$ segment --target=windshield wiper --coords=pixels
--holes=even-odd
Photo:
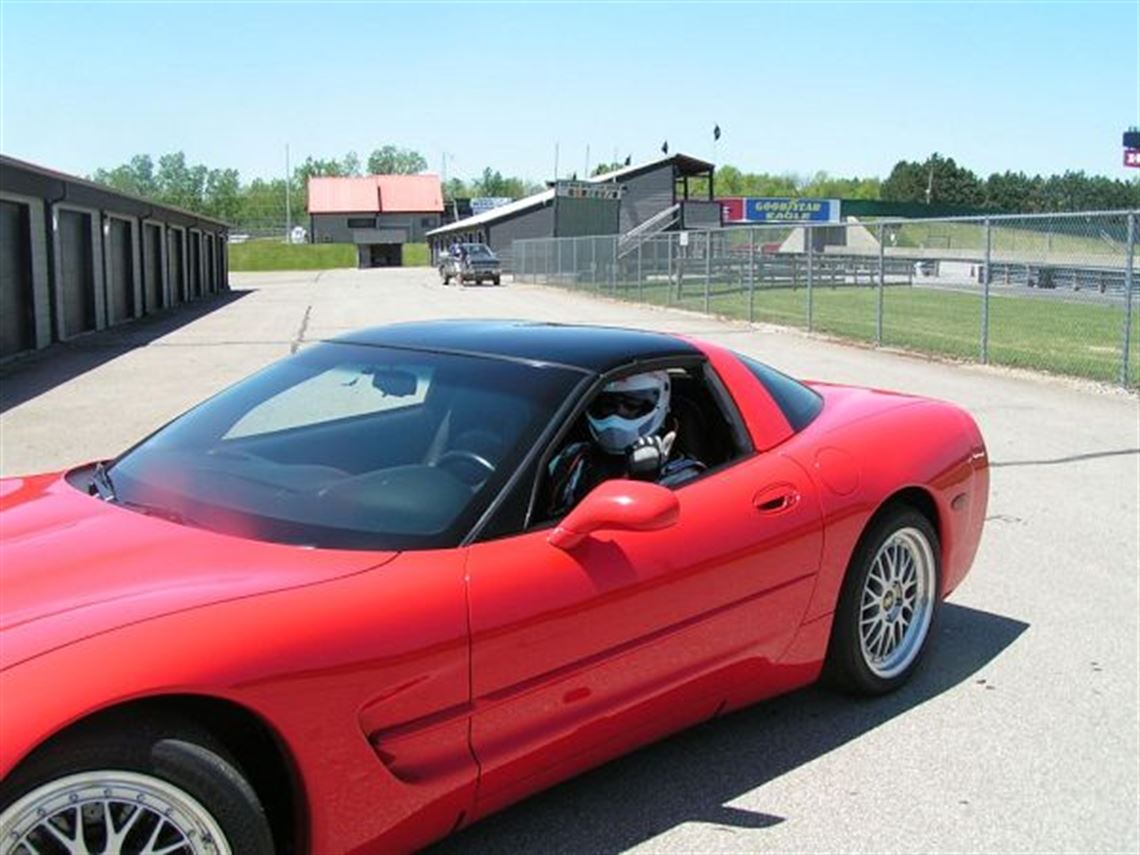
[[[104,462],[100,462],[96,464],[92,481],[92,485],[100,499],[109,502],[116,502],[116,496],[113,484],[110,475]]]

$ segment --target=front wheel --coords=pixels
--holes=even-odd
[[[887,511],[864,535],[854,553],[841,592],[828,652],[827,674],[838,687],[858,694],[877,695],[893,690],[909,679],[927,650],[938,610],[941,580],[940,547],[937,533],[927,517],[907,505]]]
[[[135,731],[100,729],[34,754],[5,781],[0,789],[0,837],[6,854],[27,855],[34,853],[106,853],[110,855],[173,853],[180,855],[271,855],[274,849],[266,817],[257,796],[232,759],[206,735],[192,730],[164,730],[145,726]]]
[[[501,277],[499,276],[495,276],[492,281],[493,285],[497,286],[501,285]]]

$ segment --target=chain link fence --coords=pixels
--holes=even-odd
[[[793,224],[662,233],[636,238],[613,236],[518,240],[510,252],[515,280],[587,291],[621,299],[671,306],[755,322],[781,325],[925,353],[1088,378],[1135,388],[1140,382],[1140,352],[1133,329],[1136,211],[928,220],[849,220],[842,224]]]

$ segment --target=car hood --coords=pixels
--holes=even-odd
[[[313,584],[374,568],[395,558],[394,552],[324,550],[247,540],[197,529],[137,513],[90,496],[67,483],[61,473],[0,480],[0,670],[72,642],[136,622],[228,600]]]

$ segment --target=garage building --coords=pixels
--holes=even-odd
[[[313,177],[308,182],[308,205],[311,241],[315,243],[351,243],[357,246],[358,268],[402,265],[404,244],[424,242],[426,233],[440,226],[443,209],[442,186],[437,175],[375,175],[360,177]]]
[[[120,193],[104,186],[0,154],[0,358],[5,358],[185,303],[228,288],[227,225],[220,221]]]

